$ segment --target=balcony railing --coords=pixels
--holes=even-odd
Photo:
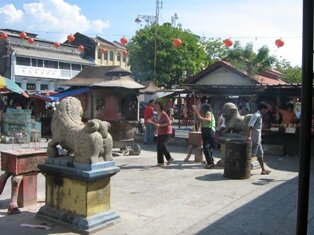
[[[36,67],[17,65],[15,67],[15,75],[17,76],[30,77],[49,78],[59,79],[63,79],[65,80],[70,79],[79,73],[80,71],[75,70],[59,69],[48,68]]]

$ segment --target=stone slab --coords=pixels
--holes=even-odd
[[[115,166],[115,161],[109,161],[92,164],[81,164],[73,163],[70,158],[66,157],[61,157],[59,158],[47,158],[45,163],[38,166],[41,171],[46,173],[57,174],[61,176],[87,181],[91,181],[99,179],[107,176],[111,176],[119,172],[120,168]]]
[[[81,216],[65,211],[61,211],[54,208],[51,208],[47,206],[42,206],[37,214],[37,217],[51,220],[57,223],[67,227],[72,230],[79,233],[84,234],[94,233],[107,227],[114,224],[120,217],[116,212],[110,211],[92,216],[86,217]]]

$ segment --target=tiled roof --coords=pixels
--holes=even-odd
[[[145,87],[136,82],[128,75],[124,76],[119,76],[117,72],[119,70],[121,70],[121,74],[127,74],[128,71],[123,69],[118,66],[87,66],[78,74],[73,78],[69,80],[62,83],[62,85],[71,86],[82,86],[105,87],[122,87],[132,89],[140,89]],[[118,75],[114,76],[109,75],[113,73]]]
[[[230,71],[239,75],[245,79],[249,79],[252,80],[247,74],[246,72],[241,71],[237,69],[229,63],[225,61],[219,61],[209,66],[194,76],[185,80],[183,84],[191,84],[199,82],[203,78],[215,70],[220,67],[223,67]],[[266,70],[266,71],[260,74],[258,74],[254,75],[254,79],[253,80],[258,83],[264,85],[271,85],[286,84],[282,79],[281,81],[282,75],[280,72],[273,70]]]
[[[37,50],[32,48],[26,48],[15,46],[13,47],[12,47],[16,53],[17,56],[24,56],[34,58],[47,59],[67,62],[71,62],[83,64],[89,65],[87,64],[93,64],[93,62],[87,60],[82,58],[78,55],[66,53],[59,53],[52,51]]]
[[[259,75],[254,75],[255,79],[259,84],[264,85],[283,85],[287,83],[279,79],[274,79],[267,77]]]
[[[88,65],[94,64],[95,63],[81,57],[81,53],[77,50],[77,46],[73,46],[68,44],[63,44],[58,48],[55,47],[53,42],[36,38],[35,39],[34,43],[30,44],[27,40],[19,38],[18,33],[20,31],[8,30],[1,30],[7,32],[9,37],[7,41],[7,45],[12,48],[15,52],[17,56],[23,56],[33,58],[45,59],[61,61],[78,63]]]

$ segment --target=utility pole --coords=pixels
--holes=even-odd
[[[143,19],[147,24],[153,25],[155,26],[155,30],[154,45],[154,63],[153,68],[154,66],[153,73],[153,80],[155,80],[156,76],[157,57],[157,26],[159,23],[159,13],[161,8],[162,10],[162,6],[163,2],[159,0],[156,0],[156,5],[155,16],[145,15],[138,15],[138,16],[135,20],[136,23],[141,23]]]
[[[171,16],[171,25],[174,27],[176,27],[176,21],[178,20],[178,16],[177,13],[174,13],[174,16]]]

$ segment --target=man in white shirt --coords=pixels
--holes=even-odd
[[[252,115],[248,125],[247,139],[252,141],[252,155],[257,157],[257,159],[260,165],[262,170],[261,174],[264,175],[270,174],[271,171],[265,169],[265,165],[264,160],[263,158],[264,154],[261,142],[262,142],[261,134],[262,130],[262,115],[266,114],[267,113],[269,109],[269,105],[265,102],[261,102],[258,106],[258,110]]]

